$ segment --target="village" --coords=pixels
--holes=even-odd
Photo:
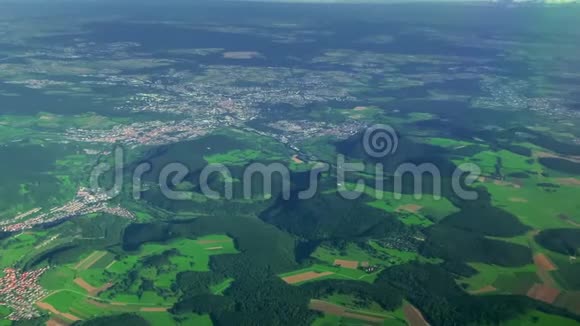
[[[30,229],[36,226],[54,223],[74,217],[100,212],[118,216],[124,218],[131,219],[135,218],[133,213],[119,206],[109,206],[106,202],[110,199],[107,194],[100,192],[94,192],[87,188],[81,187],[77,192],[75,198],[71,201],[61,206],[52,208],[45,212],[35,216],[32,215],[42,211],[42,208],[37,208],[7,220],[0,222],[0,230],[4,232],[17,232]],[[23,220],[27,216],[34,216],[30,218]]]
[[[9,308],[12,312],[6,318],[14,321],[37,318],[41,316],[41,312],[35,308],[35,303],[47,295],[47,293],[38,283],[39,278],[49,267],[47,267],[36,270],[32,271],[21,272],[11,268],[4,269],[4,277],[0,278],[0,304]]]

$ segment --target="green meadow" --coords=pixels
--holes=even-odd
[[[187,326],[187,325],[206,326],[212,326],[211,318],[207,315],[190,314],[186,315],[181,315],[177,317],[167,312],[142,312],[144,311],[138,313],[138,315],[146,320],[152,326],[180,325]]]
[[[441,220],[445,217],[459,211],[450,201],[443,197],[438,199],[431,195],[424,195],[417,199],[413,195],[401,194],[401,198],[394,198],[393,193],[383,193],[383,199],[378,199],[367,204],[371,206],[388,212],[406,216],[399,219],[406,224],[418,224],[426,226],[430,225],[432,221],[436,222]],[[415,220],[422,223],[413,223],[405,220],[409,217],[415,215]],[[374,189],[369,192],[374,195]]]
[[[85,294],[87,291],[72,281],[79,276],[72,266],[66,265],[60,265],[49,269],[42,275],[39,281],[42,286],[49,291],[69,290],[73,292],[81,293]]]
[[[511,173],[522,172],[537,174],[541,173],[544,169],[535,159],[514,153],[510,151],[506,150],[492,151],[494,150],[486,150],[477,153],[469,157],[465,157],[461,159],[453,159],[452,161],[457,165],[468,163],[473,163],[480,167],[482,174],[487,176],[494,175],[498,172],[503,175],[507,175]]]
[[[239,165],[243,165],[255,160],[264,159],[268,159],[260,151],[254,150],[233,150],[228,152],[224,153],[210,155],[208,156],[204,156],[204,160],[205,160],[210,164]]]
[[[382,261],[373,257],[369,253],[362,249],[354,243],[348,243],[344,249],[337,249],[332,247],[328,247],[323,245],[318,247],[311,257],[316,258],[329,264],[333,265],[335,259],[348,260],[356,261],[361,262],[366,261],[372,263],[378,263]]]
[[[433,145],[449,149],[455,149],[467,146],[474,144],[473,143],[465,141],[452,139],[450,138],[433,137],[430,137],[426,138],[421,138],[419,139],[431,145]]]
[[[77,263],[61,265],[50,269],[41,277],[40,282],[43,287],[53,293],[43,301],[52,305],[61,312],[69,312],[81,318],[111,314],[112,312],[137,311],[142,307],[166,307],[176,302],[177,298],[167,295],[175,281],[178,273],[185,271],[209,271],[209,257],[213,255],[238,253],[233,241],[229,236],[215,234],[193,239],[178,239],[165,243],[148,243],[143,245],[138,252],[122,256],[115,260],[116,256],[108,252],[87,269],[77,269]],[[91,298],[86,291],[73,281],[80,277],[92,286],[99,287],[112,282],[113,287],[99,294],[99,298],[92,299],[104,301],[104,306],[96,305],[86,300]],[[228,279],[221,283],[215,285],[210,289],[216,294],[220,294],[230,286],[234,279]],[[161,321],[169,317],[168,313],[147,313],[148,319],[157,320],[156,324],[161,325]],[[155,290],[141,291],[139,285],[146,280],[153,282]],[[148,265],[147,261],[164,261],[165,255],[170,252],[166,265]],[[207,321],[208,317],[192,315],[190,320]],[[139,278],[132,282],[127,278],[131,272]],[[117,284],[128,284],[128,287],[117,288]],[[164,293],[162,297],[159,293]]]
[[[69,313],[82,319],[88,319],[96,317],[129,312],[139,312],[143,306],[139,305],[134,305],[130,303],[118,304],[110,304],[105,302],[93,300],[89,301],[85,295],[67,290],[58,291],[44,299],[43,302],[50,304],[57,310],[63,313]]]
[[[414,195],[406,194],[397,194],[390,192],[380,191],[366,185],[363,192],[375,200],[368,202],[367,205],[380,209],[393,214],[397,216],[402,223],[409,225],[414,225],[426,227],[445,218],[447,216],[460,211],[449,200],[443,197],[437,198],[430,194],[421,195],[418,199]],[[355,183],[347,183],[343,186],[347,189],[356,189]]]
[[[478,274],[468,278],[463,278],[459,280],[459,283],[466,284],[469,291],[474,291],[491,285],[497,288],[500,292],[511,293],[516,292],[521,293],[526,291],[537,279],[536,274],[536,265],[528,265],[521,267],[505,267],[480,263],[469,263],[469,265],[478,271]]]
[[[578,186],[559,185],[549,178],[535,178],[526,179],[520,187],[515,187],[508,185],[496,184],[492,182],[486,182],[482,184],[492,195],[492,202],[494,206],[501,208],[515,215],[525,224],[537,229],[556,228],[569,228],[574,226],[560,216],[565,215],[572,221],[580,224],[580,218],[577,213],[580,211],[580,202],[577,200],[578,196]],[[541,187],[542,183],[556,185],[553,187]]]
[[[216,284],[210,287],[211,293],[217,295],[222,295],[224,291],[225,291],[231,286],[234,281],[234,279],[233,278],[229,278],[227,279],[226,279],[222,282],[218,284]]]
[[[32,256],[40,251],[40,248],[36,249],[35,247],[43,242],[48,232],[40,231],[34,232],[28,231],[0,241],[0,250],[2,254],[0,256],[0,269],[13,266],[27,257]]]
[[[137,253],[128,255],[116,262],[108,269],[111,273],[118,274],[123,274],[129,270],[142,258],[149,256],[160,254],[168,250],[176,249],[180,254],[170,258],[179,270],[209,271],[209,258],[211,255],[224,254],[232,254],[237,253],[233,240],[225,235],[212,235],[199,238],[195,240],[189,239],[180,239],[161,244],[153,243],[144,244]]]
[[[190,271],[205,272],[210,271],[209,264],[210,255],[233,254],[238,253],[232,239],[224,235],[211,235],[194,239],[177,239],[163,244],[155,243],[148,243],[141,246],[139,251],[117,261],[106,271],[126,283],[132,285],[120,291],[114,287],[104,292],[99,296],[115,301],[148,304],[162,304],[166,302],[174,302],[176,298],[166,298],[159,296],[156,292],[162,293],[170,290],[179,272]],[[141,292],[140,287],[144,281],[152,282],[156,290]],[[138,281],[130,282],[126,277],[129,272],[136,272]],[[143,264],[150,259],[160,260],[154,265]]]
[[[375,302],[362,301],[358,298],[352,295],[334,294],[333,295],[318,299],[347,308],[348,312],[359,314],[372,317],[382,318],[385,320],[381,325],[398,326],[408,325],[401,307],[393,311],[388,311],[383,309]],[[368,323],[364,321],[351,318],[334,315],[326,312],[322,317],[317,318],[312,325],[368,325]]]
[[[11,311],[8,307],[0,305],[0,326],[8,326],[12,325],[12,322],[8,320],[7,321],[7,317],[11,312]]]

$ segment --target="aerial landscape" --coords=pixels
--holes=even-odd
[[[413,325],[580,325],[580,5],[574,1],[435,1],[431,2],[359,1],[144,1],[0,0],[0,326],[19,325]]]

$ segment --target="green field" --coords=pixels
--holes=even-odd
[[[430,258],[426,258],[422,256],[416,252],[408,251],[404,251],[396,249],[390,248],[386,248],[381,246],[374,241],[369,241],[369,245],[379,252],[385,254],[389,257],[388,260],[388,265],[398,265],[407,263],[416,260],[424,262],[431,262],[435,263],[439,260]],[[382,262],[385,263],[385,261]]]
[[[149,322],[151,326],[158,326],[171,325],[176,324],[176,320],[174,318],[170,313],[164,312],[140,312],[139,315]]]
[[[311,256],[324,262],[330,266],[333,266],[336,259],[354,261],[359,262],[359,267],[361,262],[367,262],[371,265],[388,266],[404,264],[416,260],[433,262],[437,260],[424,258],[416,252],[403,251],[395,249],[382,247],[374,241],[370,240],[368,244],[375,252],[365,251],[360,247],[353,243],[348,243],[344,249],[338,249],[326,246],[319,246]],[[343,268],[345,270],[349,269]]]
[[[230,166],[240,165],[244,165],[254,161],[287,161],[289,156],[286,149],[280,144],[267,137],[235,129],[222,129],[217,134],[235,139],[238,144],[237,148],[229,151],[203,156],[204,160],[210,164],[218,163]]]
[[[110,304],[102,302],[89,301],[85,295],[67,290],[58,291],[44,299],[43,302],[50,304],[56,309],[62,313],[69,313],[82,319],[88,319],[100,316],[103,316],[126,312],[137,312],[141,309],[142,305],[134,305],[130,303],[121,305],[119,304]]]
[[[472,145],[473,143],[461,140],[457,140],[449,138],[433,137],[428,137],[430,138],[422,139],[418,139],[420,140],[432,145],[433,145],[449,149],[458,149],[467,146]]]
[[[9,326],[13,323],[5,318],[11,313],[11,310],[9,308],[0,305],[0,326]]]
[[[295,284],[302,284],[308,282],[313,282],[326,279],[333,279],[354,280],[367,282],[372,283],[377,276],[378,272],[368,274],[361,270],[338,267],[320,264],[314,264],[312,266],[298,270],[286,273],[280,274],[279,277],[282,278],[295,275],[300,274],[307,272],[314,272],[319,273],[328,272],[332,272],[333,274],[314,279],[309,281],[297,283]]]
[[[469,265],[477,270],[479,272],[474,276],[461,279],[460,282],[468,285],[467,290],[474,291],[490,285],[496,287],[500,292],[511,293],[515,291],[522,293],[522,289],[525,290],[531,286],[538,277],[535,277],[536,267],[535,265],[530,265],[514,268],[504,267],[479,263],[470,263]]]
[[[178,299],[173,297],[162,297],[155,291],[145,291],[137,295],[138,283],[131,284],[124,292],[118,292],[115,286],[118,282],[124,283],[129,272],[136,271],[141,280],[150,280],[154,283],[157,290],[168,291],[174,282],[178,273],[184,271],[209,271],[209,257],[213,255],[226,254],[234,254],[238,252],[232,239],[224,235],[210,235],[194,239],[177,239],[164,244],[149,243],[142,246],[138,252],[121,257],[118,261],[114,261],[115,255],[109,252],[95,252],[86,256],[78,262],[49,269],[41,278],[40,282],[42,286],[53,293],[43,301],[52,305],[61,312],[69,312],[81,318],[92,316],[105,315],[115,311],[138,311],[140,307],[169,306]],[[100,294],[100,300],[104,300],[106,307],[100,307],[87,301],[87,291],[72,281],[79,277],[94,287],[99,287],[109,282],[113,284],[112,288]],[[152,257],[160,257],[169,250],[173,250],[173,254],[168,259],[169,266],[165,267],[161,266],[156,267],[144,266],[143,262]],[[213,293],[219,294],[226,290],[234,279],[228,279],[223,282],[212,287]],[[88,268],[75,269],[81,261],[86,266],[85,259],[97,256],[101,258]],[[165,314],[148,313],[149,317],[160,320],[169,316]],[[192,316],[191,318],[202,320],[206,318]]]
[[[339,250],[331,247],[323,246],[318,247],[314,253],[311,256],[327,263],[333,265],[335,259],[349,260],[356,261],[360,262],[367,261],[372,264],[381,262],[381,260],[375,258],[355,244],[353,243],[347,244],[345,249]]]
[[[369,206],[377,208],[393,214],[398,217],[400,221],[407,225],[414,225],[426,227],[441,220],[447,216],[460,211],[448,199],[441,197],[440,199],[428,194],[422,195],[416,199],[414,195],[406,194],[396,194],[389,192],[380,191],[365,185],[364,193],[375,199],[367,203]],[[356,185],[352,183],[345,183],[345,189],[355,189]]]
[[[382,308],[375,302],[364,302],[357,298],[351,295],[335,294],[327,297],[321,298],[321,300],[347,308],[349,312],[351,312],[374,317],[384,318],[383,325],[402,326],[407,325],[402,309],[402,308],[392,311],[387,311]],[[330,314],[324,314],[324,316],[317,319],[315,321],[312,325],[368,325],[367,322],[346,317],[343,317]]]
[[[525,224],[538,229],[555,228],[562,227],[567,229],[574,226],[558,216],[563,215],[569,216],[570,220],[576,223],[580,223],[580,218],[577,213],[580,209],[580,203],[576,200],[578,191],[578,187],[561,185],[549,191],[537,185],[540,183],[558,184],[549,178],[534,178],[524,181],[523,185],[518,188],[502,185],[497,185],[491,182],[487,182],[482,184],[492,194],[492,203],[496,206],[501,208],[515,215]]]
[[[222,295],[224,291],[226,291],[231,285],[234,281],[234,279],[233,278],[229,278],[218,284],[213,285],[210,289],[212,294],[218,295]]]
[[[216,154],[209,156],[204,156],[204,159],[210,164],[218,164],[233,165],[242,165],[261,158],[264,158],[261,152],[254,150],[234,150],[229,152],[221,154]]]
[[[188,325],[211,326],[212,322],[209,316],[207,315],[188,314],[188,315],[176,317],[167,312],[139,312],[138,315],[145,319],[152,326],[180,325],[186,326]]]
[[[43,235],[42,233],[30,233],[22,233],[6,240],[0,241],[0,247],[2,251],[2,255],[0,255],[0,269],[12,266],[33,251],[34,246],[38,243]]]
[[[225,235],[209,235],[194,240],[190,239],[179,239],[163,244],[148,243],[142,246],[137,253],[126,256],[113,264],[107,271],[117,278],[123,279],[128,272],[135,270],[142,281],[147,280],[153,282],[155,288],[161,291],[169,290],[174,282],[178,273],[185,271],[193,271],[204,272],[209,271],[209,259],[211,255],[230,254],[237,253],[233,240]],[[140,283],[134,283],[125,292],[118,293],[114,287],[100,295],[113,301],[147,304],[161,304],[166,301],[175,302],[176,298],[165,299],[152,292],[144,292],[141,296],[136,295]],[[170,250],[176,253],[168,257],[168,265],[158,266],[143,266],[141,262],[152,257],[160,257]]]
[[[46,289],[50,291],[66,290],[70,290],[75,292],[86,293],[86,291],[72,281],[77,277],[77,273],[72,267],[64,265],[55,267],[48,270],[41,276],[40,280],[40,284]]]
[[[226,254],[233,254],[237,253],[233,240],[227,236],[219,235],[210,235],[193,240],[189,239],[181,239],[162,244],[149,243],[142,246],[138,253],[128,255],[114,263],[107,271],[116,274],[123,274],[130,270],[142,258],[153,255],[160,254],[168,250],[175,249],[179,251],[180,255],[170,258],[178,270],[209,271],[209,258],[211,255]]]
[[[490,150],[486,150],[478,153],[470,157],[466,157],[462,159],[454,159],[453,162],[458,165],[465,163],[473,163],[480,167],[483,175],[493,175],[499,171],[503,175],[507,175],[516,172],[528,172],[534,174],[540,174],[544,169],[537,161],[528,157],[505,150],[494,151]]]
[[[384,193],[384,199],[373,201],[369,203],[370,206],[381,209],[391,213],[396,213],[400,220],[404,223],[410,225],[416,225],[429,226],[435,221],[439,221],[451,214],[459,211],[459,209],[452,205],[447,199],[443,198],[437,199],[430,195],[423,195],[420,199],[416,199],[411,195],[401,195],[401,199],[395,199],[392,193]]]

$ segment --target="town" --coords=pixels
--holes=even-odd
[[[39,278],[49,267],[45,267],[40,269],[32,271],[21,272],[11,268],[4,269],[4,275],[0,280],[0,304],[8,307],[12,312],[6,318],[14,321],[19,320],[33,319],[41,316],[41,313],[34,307],[37,302],[48,294],[38,283]]]
[[[107,194],[100,192],[94,192],[87,188],[81,187],[77,192],[75,199],[61,206],[52,208],[46,212],[23,221],[23,216],[29,216],[42,210],[38,208],[23,214],[20,214],[14,218],[0,222],[0,230],[4,232],[17,232],[30,229],[36,226],[55,223],[70,218],[99,212],[106,213],[129,219],[134,219],[135,215],[131,212],[119,206],[109,206],[106,202],[110,199]]]
[[[159,145],[177,142],[196,138],[204,135],[216,127],[209,121],[205,120],[194,124],[193,122],[187,121],[182,121],[178,122],[174,121],[165,122],[159,121],[154,121],[135,123],[128,125],[118,125],[109,130],[100,130],[68,129],[65,138],[79,142],[109,144],[121,144],[132,148],[141,145]]]

